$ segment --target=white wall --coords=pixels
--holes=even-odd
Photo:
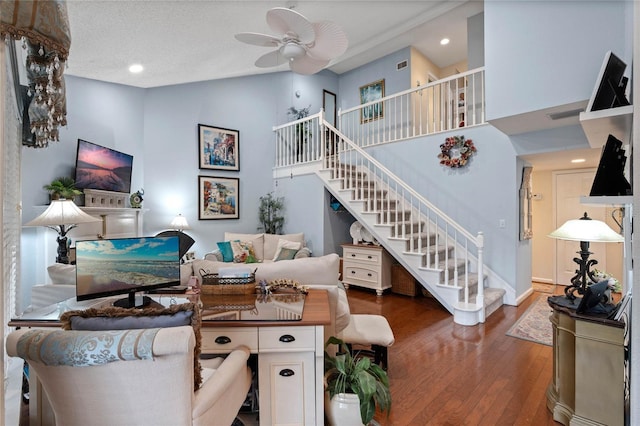
[[[560,1],[546,0],[533,2],[528,0],[485,1],[485,55],[487,102],[487,120],[494,119],[589,99],[599,70],[606,52],[611,49],[630,65],[632,43],[630,21],[626,16],[631,13],[633,2],[614,0],[592,1]]]
[[[361,104],[360,99],[359,88],[364,85],[374,82],[381,79],[385,79],[385,96],[411,88],[411,77],[410,66],[398,71],[395,64],[404,60],[410,61],[411,57],[411,52],[409,47],[407,47],[356,69],[345,73],[339,76],[339,95],[338,104],[341,109],[347,109]]]
[[[518,280],[517,244],[519,232],[519,221],[517,199],[519,183],[514,150],[507,136],[488,125],[462,131],[450,132],[406,141],[401,144],[384,145],[368,151],[401,179],[473,234],[483,232],[485,236],[485,262],[500,276],[515,287]],[[451,169],[440,165],[437,157],[446,137],[452,135],[463,135],[474,142],[478,150],[465,168]],[[505,220],[505,228],[498,227],[501,220]]]

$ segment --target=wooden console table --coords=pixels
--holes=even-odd
[[[240,320],[222,321],[203,317],[201,328],[202,337],[201,354],[227,354],[240,344],[247,345],[253,353],[258,355],[258,368],[260,425],[277,425],[292,424],[320,426],[324,424],[324,390],[323,386],[324,364],[324,326],[331,323],[328,294],[325,290],[310,290],[305,299],[301,319],[293,321],[265,320]],[[36,376],[32,373],[30,377],[30,402],[29,407],[30,425],[55,425],[55,419]],[[9,327],[60,327],[56,305],[40,310],[45,314],[41,318],[33,314],[10,320]],[[215,296],[201,295],[202,312],[217,302]],[[158,296],[158,300],[171,300],[172,296]],[[186,295],[174,295],[174,302]]]
[[[554,420],[566,425],[624,425],[624,323],[590,315],[577,314],[575,310],[555,303],[551,297],[548,304],[554,309],[550,318],[553,329],[553,372],[552,381],[547,390],[547,407],[553,414]]]

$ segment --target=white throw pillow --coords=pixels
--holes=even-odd
[[[276,258],[277,245],[280,239],[301,243],[301,247],[304,246],[304,233],[297,233],[295,234],[264,234],[264,259],[269,260]]]
[[[76,285],[76,266],[69,264],[56,263],[51,265],[47,268],[48,274],[53,284],[69,284]]]
[[[276,248],[276,251],[274,256],[272,260],[277,261],[282,249],[300,250],[301,246],[301,242],[295,242],[282,239],[280,239]]]

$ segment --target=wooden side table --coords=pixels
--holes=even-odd
[[[554,309],[550,318],[553,328],[553,348],[554,356],[552,381],[547,390],[547,407],[553,414],[554,420],[566,425],[620,425],[624,424],[624,323],[589,315],[577,314],[573,309],[558,305],[550,297],[549,304]]]
[[[391,257],[382,246],[373,245],[351,244],[342,244],[343,252],[343,276],[342,280],[346,289],[351,285],[372,289],[375,290],[377,295],[381,296],[386,289],[391,288],[391,269],[392,261]]]

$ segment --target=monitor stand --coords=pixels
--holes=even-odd
[[[152,299],[147,296],[136,296],[136,292],[129,292],[127,298],[124,298],[114,301],[113,306],[124,308],[141,308],[147,306],[151,303]]]

